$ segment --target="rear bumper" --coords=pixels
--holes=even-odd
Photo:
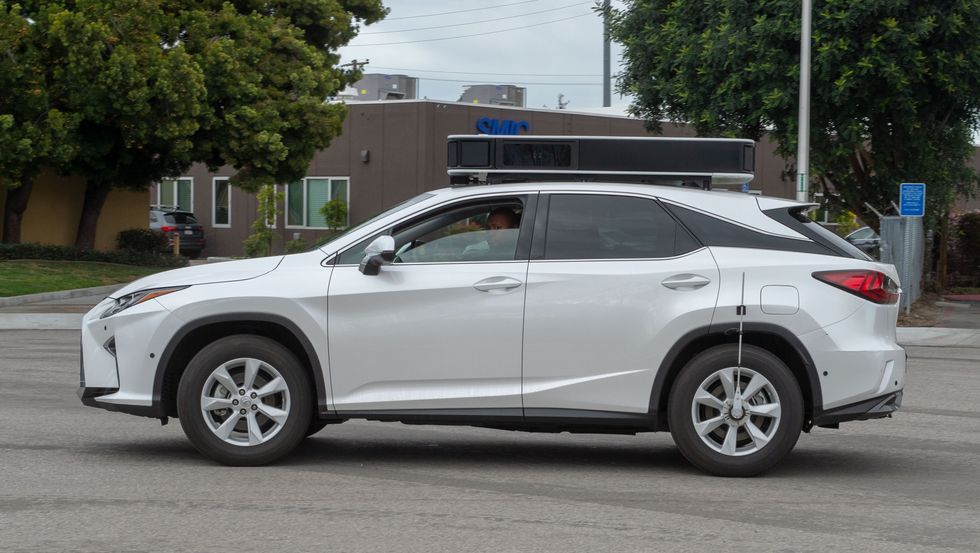
[[[823,425],[831,425],[843,422],[876,419],[889,416],[901,407],[903,395],[903,389],[898,391],[825,411],[814,417],[813,424],[818,426]]]

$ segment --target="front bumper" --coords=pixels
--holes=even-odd
[[[83,405],[113,411],[154,418],[165,417],[164,410],[154,396],[154,382],[159,358],[164,348],[181,322],[154,299],[132,307],[110,317],[101,318],[101,313],[115,302],[107,298],[83,317],[81,339],[80,384],[78,395]]]
[[[97,398],[114,394],[118,392],[118,388],[88,388],[83,386],[77,389],[77,394],[83,405],[102,409],[113,412],[119,412],[138,416],[154,418],[164,418],[165,416],[159,407],[133,405],[98,401]]]
[[[903,390],[898,391],[825,411],[814,417],[813,424],[817,426],[835,425],[842,422],[868,420],[888,417],[902,406]]]

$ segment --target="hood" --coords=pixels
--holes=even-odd
[[[112,293],[109,297],[115,299],[134,292],[150,288],[204,284],[246,280],[258,277],[275,269],[282,260],[283,256],[260,258],[205,264],[157,273],[135,281]]]

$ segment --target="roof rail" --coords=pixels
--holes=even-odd
[[[448,140],[448,172],[453,186],[538,181],[571,181],[633,183],[680,186],[710,189],[712,185],[740,185],[751,181],[754,176],[755,142],[745,139],[641,137],[571,136],[533,136],[449,135]]]

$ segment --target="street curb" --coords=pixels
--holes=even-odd
[[[980,348],[980,330],[976,329],[933,327],[898,327],[896,332],[898,345],[905,346],[963,347],[972,348]]]
[[[78,297],[103,294],[107,295],[125,286],[127,283],[96,287],[32,294],[0,298],[0,307],[7,307],[36,302],[66,299],[70,299]]]

